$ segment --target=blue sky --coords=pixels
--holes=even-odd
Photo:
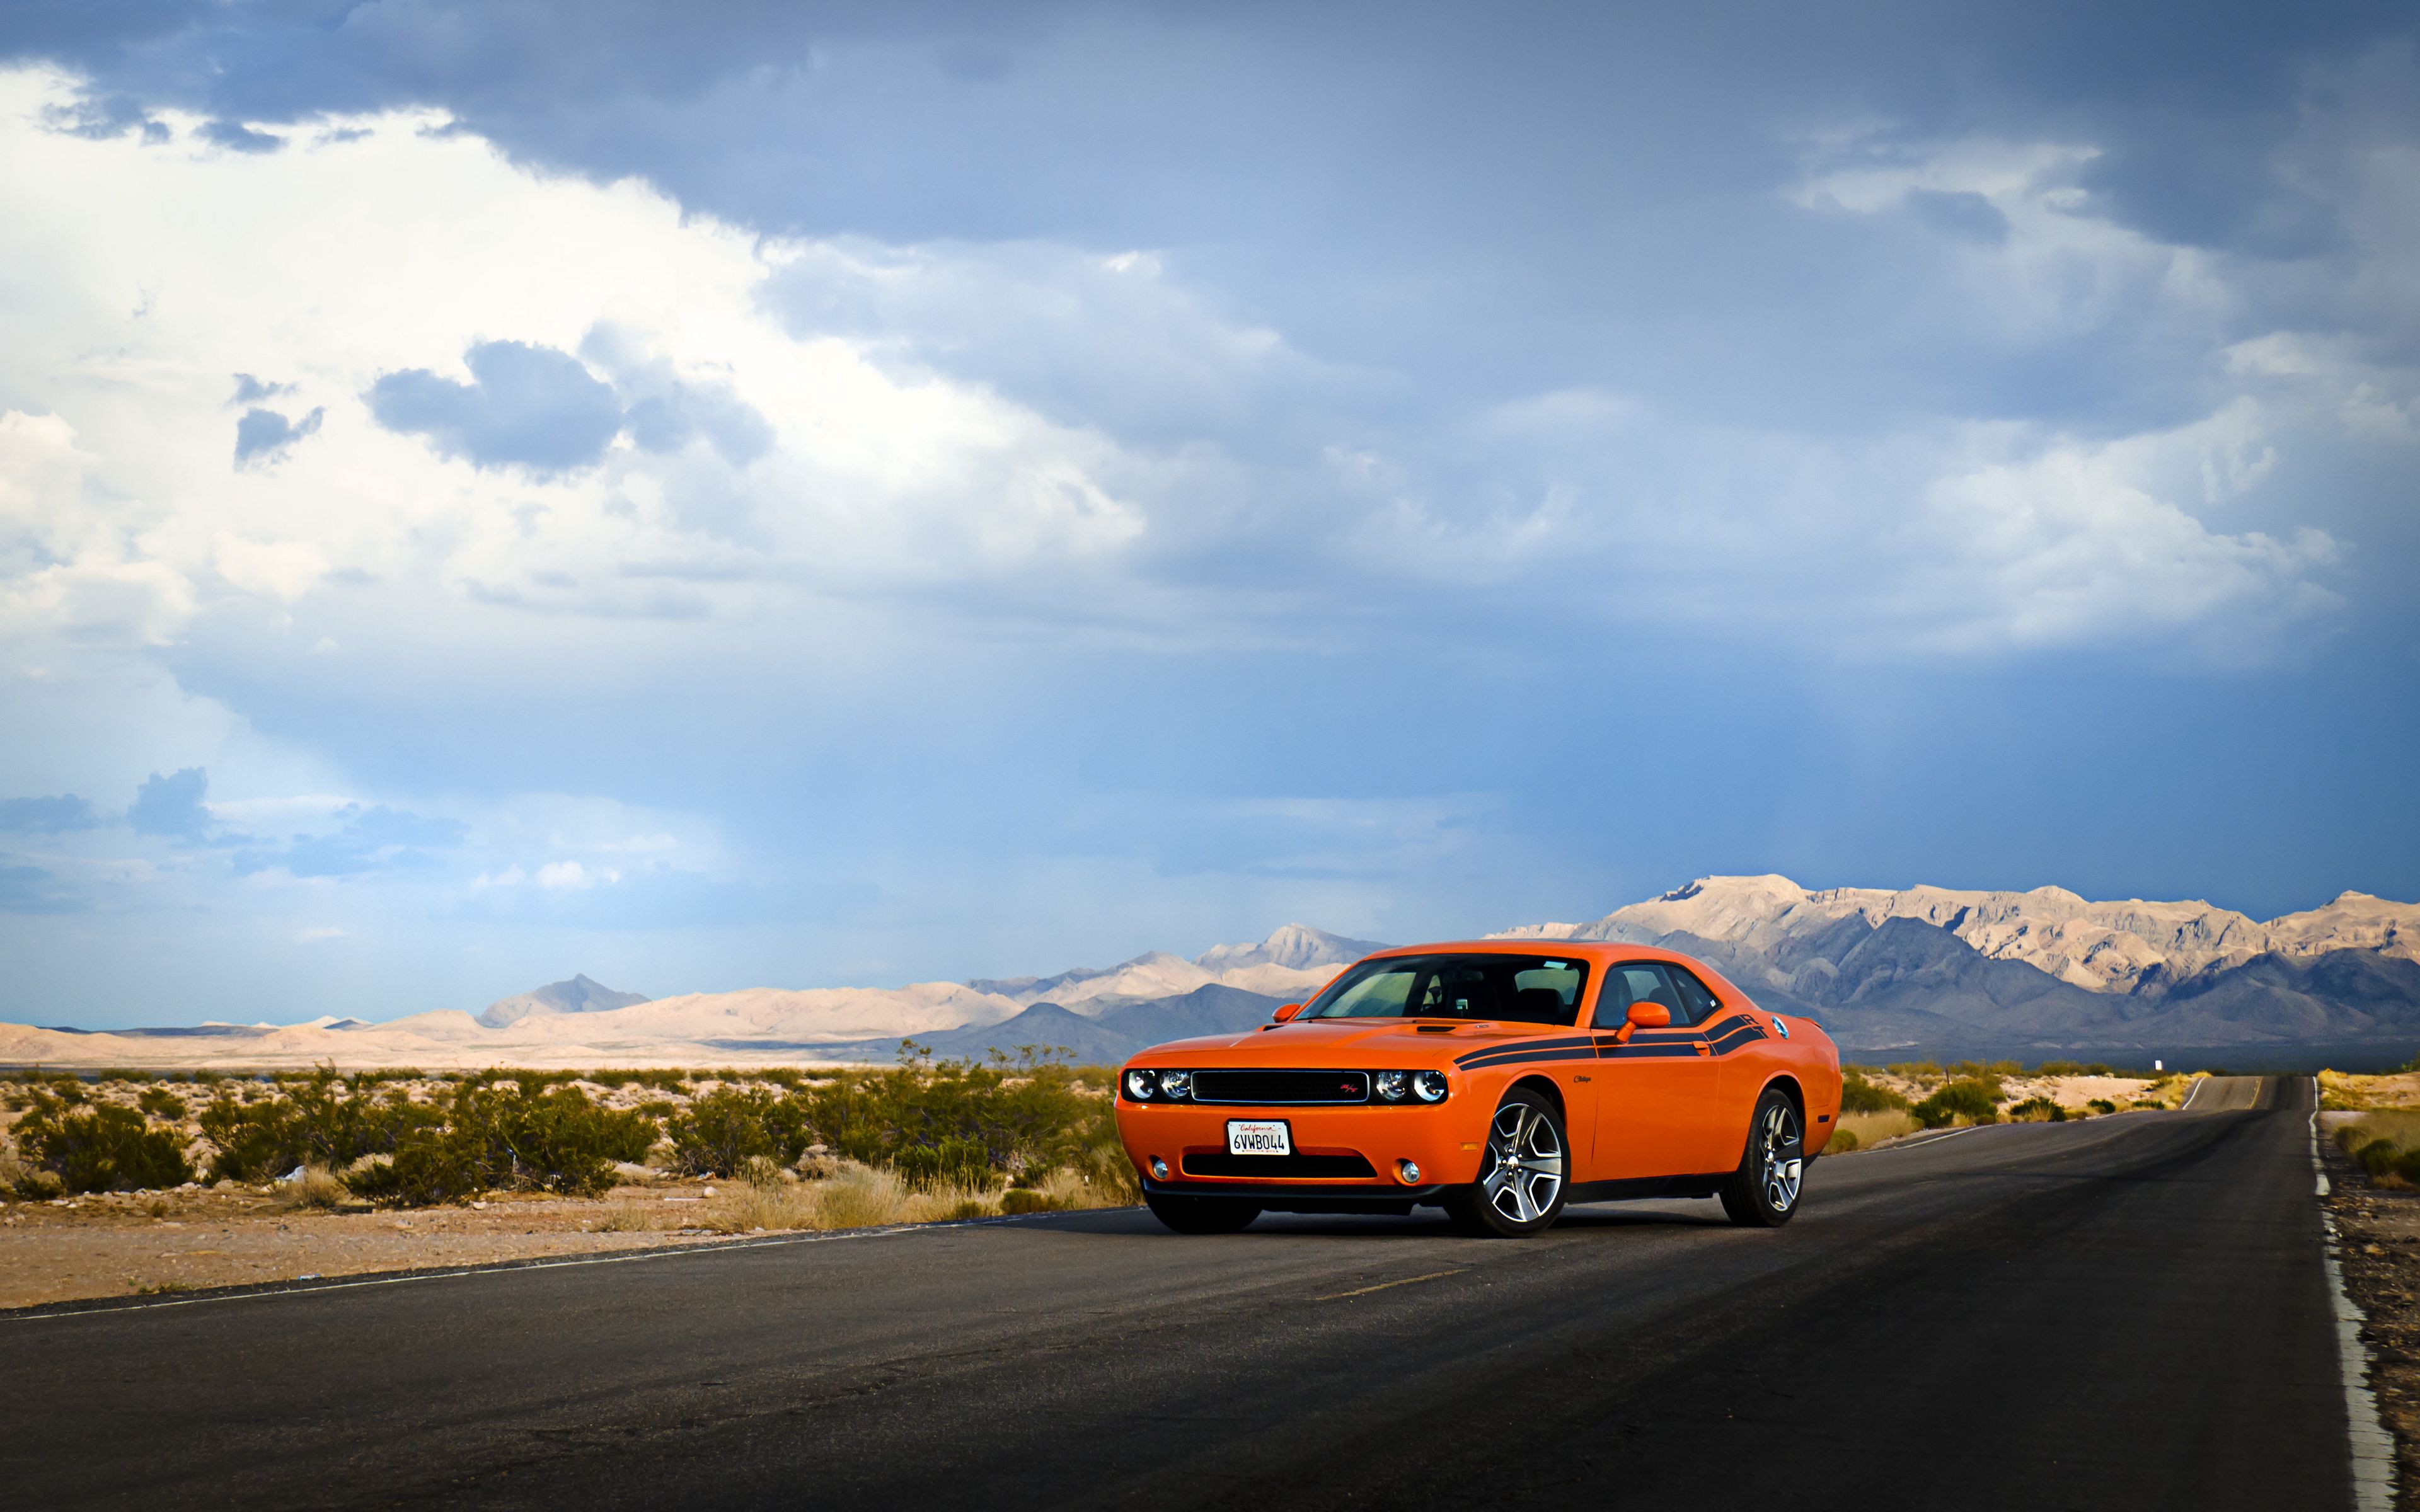
[[[161,4],[0,8],[0,1016],[88,1026],[466,1008],[576,970],[644,993],[1020,974],[1258,935],[1289,919],[1393,940],[1595,915],[1707,872],[1781,871],[1809,885],[2066,886],[2094,896],[2202,897],[2266,918],[2355,889],[2420,896],[2420,32],[2408,7],[1526,7],[776,6]]]

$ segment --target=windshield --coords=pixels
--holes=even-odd
[[[1337,980],[1306,1008],[1301,1018],[1411,1017],[1508,1020],[1555,1025],[1574,1025],[1585,982],[1586,964],[1559,957],[1485,953],[1390,957],[1363,962]]]

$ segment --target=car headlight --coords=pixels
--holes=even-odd
[[[1153,1072],[1146,1070],[1130,1070],[1125,1073],[1125,1084],[1127,1094],[1133,1101],[1147,1102],[1153,1099],[1157,1089],[1156,1077]]]
[[[1187,1100],[1190,1093],[1191,1072],[1179,1071],[1164,1071],[1157,1073],[1158,1091],[1163,1098],[1173,1101]]]
[[[1422,1102],[1433,1103],[1444,1101],[1449,1093],[1449,1082],[1444,1072],[1435,1070],[1423,1070],[1411,1078],[1414,1094]]]
[[[1373,1084],[1376,1094],[1381,1100],[1391,1103],[1404,1101],[1409,1092],[1409,1073],[1403,1071],[1380,1071],[1374,1074]]]

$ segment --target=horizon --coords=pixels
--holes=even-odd
[[[779,983],[767,981],[641,993],[644,1002],[659,1003],[676,998],[760,991],[799,993],[835,990],[898,992],[919,986],[950,985],[985,993],[1006,984],[1039,982],[1063,975],[1107,974],[1165,954],[1193,964],[1216,951],[1264,946],[1288,930],[1305,930],[1342,944],[1393,949],[1419,944],[1486,940],[1516,929],[1541,925],[1587,927],[1632,906],[1680,898],[1708,882],[1779,880],[1812,896],[1842,890],[1900,895],[1926,890],[1954,894],[2000,892],[2019,896],[2044,891],[2070,891],[2051,883],[2030,889],[1973,889],[1917,883],[1902,888],[1808,887],[1775,872],[1745,876],[1703,876],[1603,912],[1571,919],[1535,919],[1489,930],[1431,936],[1426,940],[1382,942],[1359,939],[1300,918],[1280,923],[1254,938],[1216,942],[1187,952],[1151,945],[1101,964],[1078,964],[1051,970],[1008,974],[975,972],[962,978],[917,978],[885,981]],[[289,1021],[202,1019],[180,1026],[163,1021],[109,1026],[33,1025],[37,1027],[83,1032],[191,1026],[291,1027],[347,1023],[380,1026],[428,1013],[454,1012],[473,1015],[518,997],[582,981],[614,992],[634,992],[633,982],[602,980],[577,967],[568,975],[508,989],[475,1006],[425,1005],[378,1016],[323,1012]],[[2321,903],[2265,918],[2241,915],[2265,927],[2351,897],[2420,909],[2420,902],[2390,899],[2346,888]],[[2083,899],[2089,904],[2120,903],[2225,908],[2206,899]]]
[[[526,991],[566,960],[602,981],[850,985],[1032,975],[1262,937],[1280,918],[1362,939],[1441,938],[1623,906],[1704,875],[2209,903],[2265,921],[2353,892],[2420,899],[2420,19],[2386,4],[2180,25],[2164,7],[1706,15],[1549,6],[1517,27],[1443,6],[1169,14],[1119,7],[556,11],[435,5],[327,14],[194,5],[0,19],[0,301],[11,313],[0,384],[0,1020],[89,1026],[397,1016]]]

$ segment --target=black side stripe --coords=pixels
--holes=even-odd
[[[1702,1043],[1713,1057],[1719,1057],[1771,1037],[1761,1023],[1735,1013],[1703,1028],[1636,1031],[1626,1042],[1610,1034],[1559,1038],[1476,1050],[1456,1057],[1455,1066],[1467,1070],[1547,1060],[1629,1059],[1695,1056]]]
[[[1455,1065],[1467,1066],[1509,1054],[1551,1050],[1585,1055],[1596,1042],[1590,1037],[1568,1037],[1559,1039],[1525,1041],[1512,1045],[1481,1048],[1456,1057]]]

